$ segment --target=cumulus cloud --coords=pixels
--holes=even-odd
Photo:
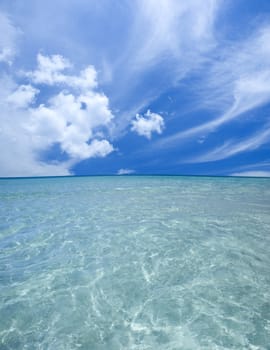
[[[175,0],[162,0],[158,3],[154,0],[136,0],[115,6],[103,0],[99,0],[100,6],[94,6],[84,1],[76,5],[77,18],[74,23],[73,12],[74,0],[65,4],[60,0],[62,11],[60,24],[58,16],[54,9],[55,5],[46,2],[36,5],[34,0],[30,0],[26,6],[32,15],[31,21],[19,11],[18,7],[10,5],[15,17],[19,19],[24,31],[25,48],[23,54],[29,53],[29,45],[36,50],[40,50],[40,45],[46,48],[62,47],[67,57],[72,57],[76,60],[77,52],[81,62],[87,57],[91,57],[91,61],[100,73],[99,80],[105,79],[107,84],[106,88],[112,102],[120,110],[114,130],[114,136],[119,137],[129,126],[132,117],[139,111],[147,108],[149,102],[158,96],[170,86],[184,77],[191,71],[205,61],[205,53],[210,51],[215,43],[213,31],[216,15],[221,3],[217,0],[206,0],[202,2],[198,0],[181,1]],[[90,67],[75,75],[71,74],[72,68],[72,63],[61,55],[46,56],[40,52],[37,68],[28,73],[37,88],[42,88],[42,84],[65,86],[80,89],[84,86],[96,86],[96,69]],[[104,33],[103,23],[107,21],[111,23],[109,35],[103,36],[102,44],[95,38],[89,43],[89,33]],[[78,31],[76,27],[85,14],[86,9],[89,20],[85,25],[84,31]],[[153,85],[152,78],[154,74],[157,78]],[[111,45],[117,37],[117,46]],[[49,19],[50,29],[46,25]],[[127,31],[121,30],[128,27]]]
[[[118,170],[117,175],[124,175],[133,174],[135,171],[131,169],[128,169],[122,168]]]
[[[34,139],[40,136],[28,130],[28,128],[30,121],[30,105],[22,105],[20,102],[19,105],[13,105],[10,103],[10,99],[5,99],[3,94],[0,94],[1,105],[0,136],[0,146],[1,150],[0,157],[0,176],[4,177],[15,176],[37,176],[60,175],[66,175],[70,174],[69,168],[73,164],[66,162],[45,162],[40,159],[39,151],[45,150],[47,146],[43,148],[37,148],[35,144]],[[9,93],[12,97],[14,93],[13,89],[15,84],[7,77],[0,80],[1,86],[5,86],[5,93]]]
[[[149,110],[144,114],[144,116],[137,114],[135,120],[133,120],[131,124],[132,124],[131,130],[137,133],[137,134],[141,136],[145,136],[146,138],[151,139],[152,133],[155,132],[159,134],[161,134],[165,126],[165,124],[162,116],[156,113],[154,113]]]
[[[42,148],[46,145],[48,146],[56,142],[60,144],[62,150],[72,157],[80,159],[85,159],[93,155],[92,147],[88,140],[95,138],[95,129],[101,127],[105,127],[110,123],[113,118],[108,106],[109,101],[105,95],[91,91],[86,94],[75,95],[71,93],[66,93],[62,92],[54,96],[48,101],[46,105],[42,104],[35,108],[29,109],[30,117],[26,128],[34,135],[39,136],[34,138],[34,142],[37,148]],[[104,147],[108,152],[112,151],[112,147]],[[104,152],[100,152],[101,155],[105,156]]]
[[[1,152],[0,159],[1,168],[0,176],[61,175],[69,174],[71,167],[81,160],[93,157],[104,157],[114,150],[112,144],[103,136],[114,117],[110,110],[108,97],[97,90],[96,71],[92,75],[93,67],[89,67],[75,75],[65,75],[63,71],[71,66],[66,59],[58,55],[45,57],[38,54],[38,69],[27,75],[30,83],[26,85],[18,85],[9,77],[2,77],[0,96],[2,108],[1,115],[1,149],[6,151]],[[37,105],[36,101],[40,91],[36,86],[39,83],[56,86],[58,93],[53,89],[53,94]],[[50,160],[42,159],[42,154],[57,145],[65,157],[66,161]]]
[[[21,85],[7,97],[7,101],[10,105],[11,108],[23,108],[27,107],[33,103],[37,94],[39,93],[39,90],[30,85]]]
[[[8,16],[3,13],[0,12],[0,62],[4,62],[10,64],[11,64],[16,53],[16,43],[18,39],[19,34],[19,30],[16,28],[14,26],[10,20]]]
[[[70,74],[67,74],[67,70],[72,67],[72,65],[69,60],[60,55],[45,56],[39,53],[37,57],[38,66],[36,70],[25,74],[36,84],[44,84],[51,85],[60,84],[68,86],[74,89],[84,90],[93,89],[97,87],[97,74],[95,68],[91,65],[86,68],[80,72],[80,74],[75,76]]]

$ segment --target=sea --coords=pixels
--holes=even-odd
[[[150,176],[94,176],[84,177],[0,179],[0,350],[67,350],[71,349],[98,350],[214,350],[229,349],[270,350],[270,179],[213,177]]]

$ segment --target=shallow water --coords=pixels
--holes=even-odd
[[[92,350],[147,349],[187,350],[192,349],[270,349],[270,179],[175,177],[133,177],[92,177],[0,180],[0,349],[88,349]]]

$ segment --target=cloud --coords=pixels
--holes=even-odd
[[[0,98],[1,102],[0,146],[1,150],[0,157],[0,177],[21,176],[37,176],[60,175],[66,175],[70,174],[69,168],[73,165],[67,161],[63,162],[45,162],[40,159],[39,152],[44,150],[48,147],[41,148],[37,148],[33,140],[40,136],[29,131],[27,128],[30,122],[30,113],[29,109],[31,105],[29,100],[29,106],[20,104],[18,105],[13,105],[1,94]],[[15,83],[11,81],[11,78],[4,78],[0,79],[1,85],[5,87],[5,92],[13,96],[13,90]]]
[[[43,48],[55,52],[61,48],[62,55],[45,56],[42,52],[38,56],[38,65],[36,69],[28,73],[37,88],[42,88],[42,84],[64,86],[81,89],[84,84],[88,89],[96,83],[96,69],[99,73],[99,83],[106,83],[106,93],[110,98],[111,107],[120,111],[115,122],[114,135],[116,139],[128,130],[132,116],[147,107],[151,101],[157,97],[169,87],[185,77],[191,71],[198,68],[206,59],[206,55],[215,45],[214,29],[216,18],[221,2],[217,0],[205,0],[203,3],[199,0],[180,1],[176,0],[162,0],[158,2],[151,0],[135,0],[131,2],[124,1],[116,5],[104,0],[97,2],[88,2],[84,0],[66,2],[62,0],[56,0],[53,5],[49,2],[43,2],[38,4],[33,0],[29,0],[22,10],[10,3],[6,6],[21,25],[24,32],[24,43],[20,59],[26,67],[31,56]],[[86,64],[90,56],[94,67],[88,67],[75,77],[70,73],[72,66],[71,62],[62,56],[69,57],[78,65]],[[55,9],[58,5],[61,10],[61,22]],[[108,30],[104,30],[104,23],[108,23]]]
[[[220,60],[213,59],[207,72],[207,76],[204,77],[200,83],[201,97],[200,107],[208,108],[213,107],[225,110],[217,117],[195,126],[186,130],[181,131],[165,138],[156,143],[156,148],[167,148],[172,147],[182,141],[200,135],[205,135],[215,130],[250,111],[263,105],[270,101],[270,26],[263,26],[244,41],[230,44],[221,49]]]
[[[166,60],[170,57],[174,58],[181,59],[181,68],[182,72],[187,70],[195,63],[197,65],[200,53],[207,51],[213,44],[213,28],[218,2],[214,0],[207,0],[203,3],[197,0],[191,0],[187,2],[180,2],[176,0],[162,0],[158,3],[154,0],[135,0],[136,20],[133,25],[134,44],[135,44],[134,50],[137,54],[133,58],[133,67],[137,69],[141,68],[145,69],[149,65]]]
[[[118,170],[117,175],[124,175],[133,174],[135,171],[131,169],[126,169],[122,168]]]
[[[230,176],[236,176],[253,177],[270,177],[270,171],[252,170],[254,171],[249,171],[234,173],[230,174]]]
[[[149,109],[144,115],[144,116],[137,114],[135,120],[131,121],[132,126],[131,130],[135,132],[139,135],[141,136],[145,136],[146,138],[151,139],[152,133],[155,132],[159,134],[161,134],[165,126],[165,124],[163,118],[159,114],[155,113],[152,113]]]
[[[20,56],[16,58],[12,71],[7,65],[0,63],[10,77],[9,86],[5,85],[7,79],[2,75],[2,87],[0,93],[2,113],[1,131],[8,147],[3,146],[7,154],[17,154],[22,161],[20,167],[28,173],[56,168],[67,173],[76,163],[88,157],[105,156],[114,150],[111,139],[117,140],[131,128],[133,132],[150,139],[154,133],[162,134],[167,119],[154,118],[150,111],[131,120],[138,112],[152,107],[149,103],[171,89],[185,96],[184,87],[194,90],[193,112],[201,110],[190,123],[183,124],[179,107],[179,121],[174,117],[175,134],[168,137],[159,137],[152,150],[177,146],[181,143],[199,140],[201,149],[208,147],[207,136],[224,125],[269,102],[270,90],[270,26],[262,26],[240,43],[238,35],[232,42],[224,40],[222,30],[217,21],[220,11],[224,21],[224,1],[212,0],[192,0],[188,1],[168,0],[136,0],[115,5],[104,0],[94,3],[83,0],[66,2],[58,0],[53,4],[46,2],[34,6],[35,0],[30,0],[23,9],[10,2],[5,5],[24,32]],[[5,19],[0,21],[0,61],[10,63],[14,59],[19,32],[7,16],[3,15]],[[256,148],[255,134],[239,140],[229,139],[201,157],[221,159]],[[56,147],[62,155],[47,163],[45,155]],[[170,109],[187,100],[175,98],[175,103],[170,103]],[[61,6],[61,21],[52,9]],[[37,66],[30,65],[37,52]],[[17,74],[22,66],[26,71],[24,76]],[[44,50],[61,54],[46,56]],[[29,169],[25,169],[23,158],[30,164]],[[156,106],[167,99],[162,95]],[[7,163],[12,157],[7,157],[5,168],[13,166]],[[102,83],[106,96],[100,90]],[[108,28],[104,31],[104,23],[108,23]],[[114,119],[112,110],[118,115]],[[205,115],[208,109],[212,115]],[[56,161],[62,157],[66,161]],[[46,25],[50,20],[50,29]],[[184,84],[178,85],[182,79]],[[149,143],[149,149],[154,142]]]
[[[108,99],[105,95],[91,91],[86,94],[75,95],[70,93],[61,92],[54,96],[48,101],[47,105],[42,104],[36,108],[29,109],[30,117],[27,126],[28,131],[37,136],[34,140],[36,147],[41,149],[54,143],[59,143],[63,151],[73,158],[84,159],[93,156],[92,147],[88,140],[95,138],[95,131],[102,127],[108,126],[113,118],[108,106]],[[105,147],[109,153],[114,148]],[[103,156],[106,155],[102,151]]]
[[[16,43],[17,43],[20,32],[17,28],[16,29],[6,14],[0,12],[0,62],[4,62],[10,64],[11,64],[16,53]]]
[[[236,141],[226,141],[223,145],[218,147],[215,149],[210,151],[205,154],[191,159],[186,163],[193,163],[210,162],[228,158],[240,153],[248,151],[252,151],[258,149],[262,145],[268,143],[270,140],[270,130],[269,126],[261,130],[255,134],[240,141],[234,142]]]
[[[69,174],[72,167],[81,160],[93,157],[104,157],[114,150],[113,146],[104,136],[114,117],[109,108],[109,99],[102,93],[97,91],[96,72],[94,80],[85,74],[85,70],[76,75],[65,75],[63,70],[67,68],[67,60],[57,55],[48,57],[39,55],[38,69],[31,75],[27,74],[30,83],[26,85],[17,85],[10,76],[2,76],[0,96],[2,109],[1,114],[1,150],[0,161],[1,167],[0,176],[62,175]],[[58,146],[64,156],[64,161],[48,159],[44,159],[43,154],[53,146]],[[41,87],[36,87],[37,82],[54,86],[49,97],[39,96]],[[38,97],[45,100],[37,105],[36,101]],[[47,74],[35,74],[41,71],[41,67]],[[43,66],[39,64],[41,58]]]
[[[122,50],[115,58],[113,53],[109,53],[111,58],[106,61],[106,71],[112,83],[111,97],[113,102],[129,113],[123,112],[117,122],[116,137],[124,131],[130,123],[131,116],[148,107],[151,102],[172,86],[176,85],[192,71],[200,69],[206,60],[206,56],[215,46],[214,30],[217,13],[221,6],[221,2],[214,0],[207,0],[203,2],[196,0],[183,1],[173,0],[162,0],[158,2],[153,0],[135,0],[125,8],[129,22],[126,35],[119,34],[120,39],[119,46]]]
[[[238,176],[265,177],[269,177],[270,175],[270,164],[269,160],[265,160],[263,161],[254,163],[250,163],[235,167],[234,169],[231,169],[230,173],[227,174],[230,176]]]
[[[24,108],[30,105],[34,102],[36,96],[39,92],[39,90],[30,85],[21,85],[7,97],[7,101],[11,108]]]
[[[26,75],[31,79],[33,83],[37,84],[56,85],[58,84],[68,86],[74,89],[84,90],[93,89],[97,87],[97,74],[95,69],[93,66],[89,66],[85,69],[80,72],[79,76],[70,75],[65,72],[68,69],[72,67],[72,64],[66,59],[60,55],[45,56],[39,53],[37,57],[38,66],[37,69],[31,72],[27,72]]]

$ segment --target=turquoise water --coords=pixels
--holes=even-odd
[[[0,349],[88,349],[92,350],[149,349],[197,349],[270,349],[270,179],[167,177],[87,177],[83,178],[59,178],[0,180]]]

